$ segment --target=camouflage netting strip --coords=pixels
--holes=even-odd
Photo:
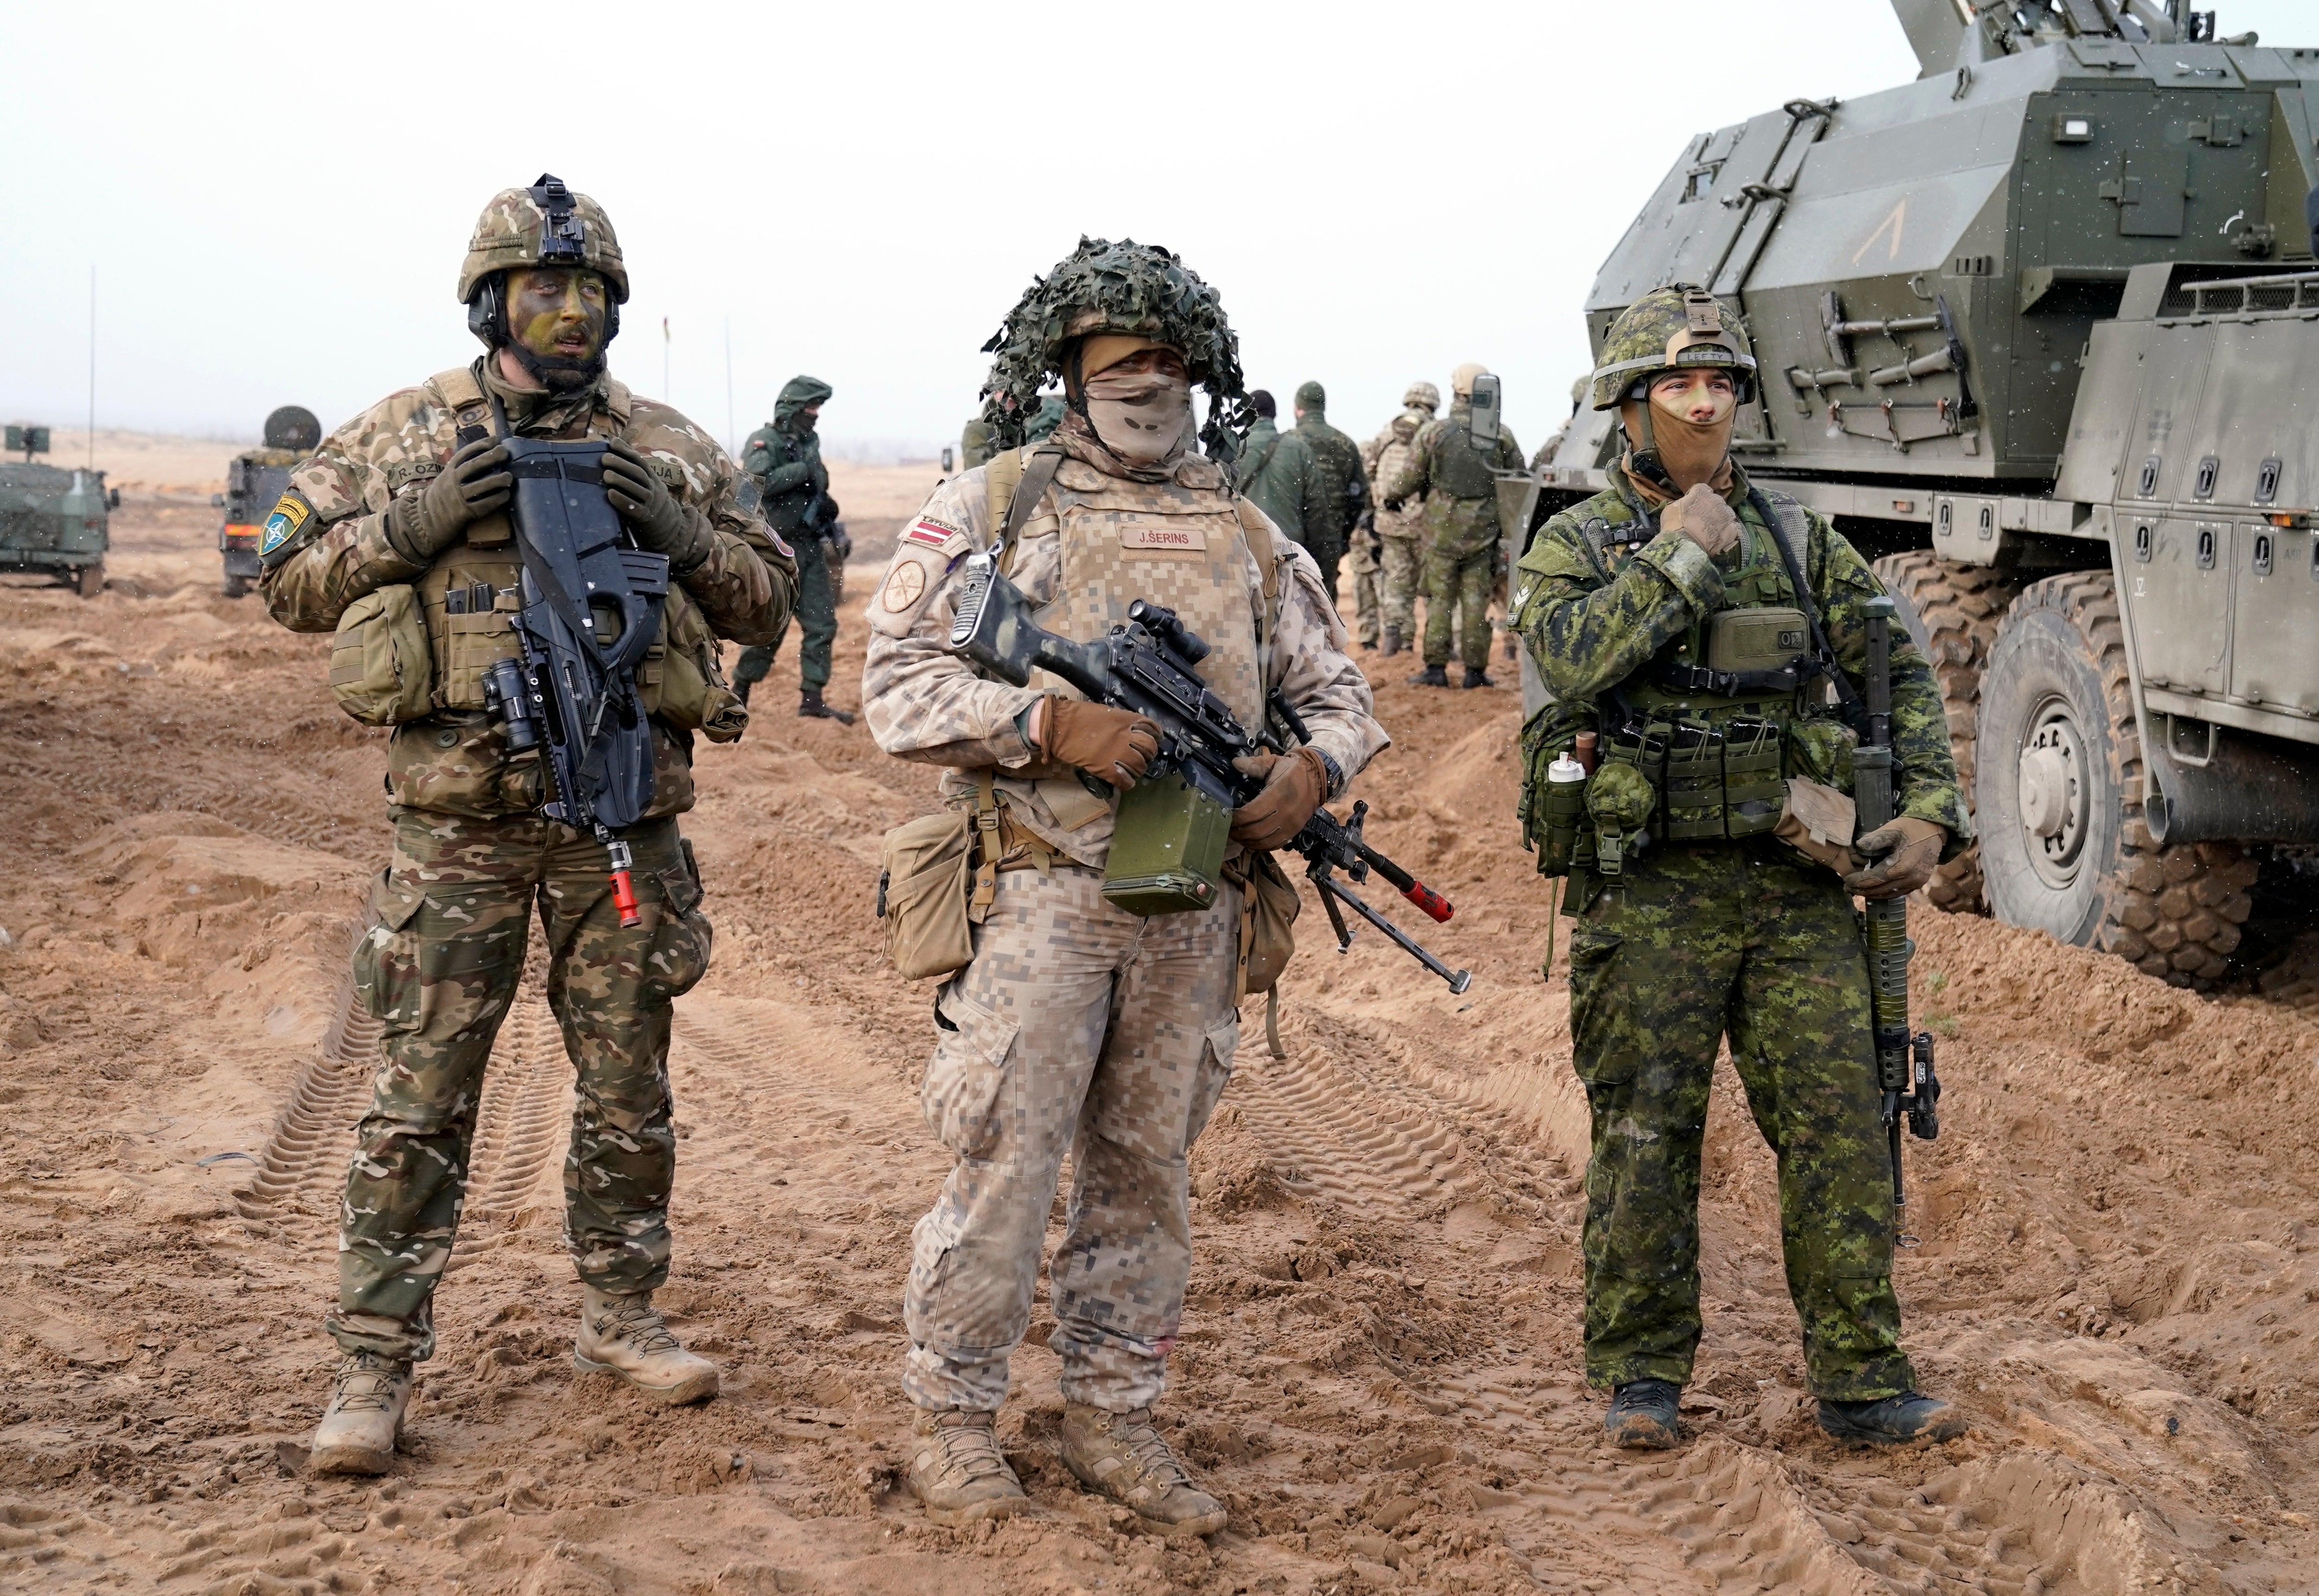
[[[1076,250],[1044,278],[1036,278],[983,350],[995,356],[982,413],[996,448],[1015,447],[1024,442],[1027,419],[1038,413],[1040,389],[1062,376],[1062,362],[1070,340],[1091,332],[1141,334],[1184,350],[1193,382],[1205,387],[1210,396],[1209,418],[1201,431],[1202,448],[1214,458],[1232,458],[1255,417],[1245,397],[1237,342],[1216,293],[1171,252],[1158,247],[1082,238]]]

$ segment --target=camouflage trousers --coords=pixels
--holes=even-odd
[[[430,1303],[456,1236],[487,1059],[522,972],[535,903],[549,958],[546,994],[578,1074],[573,1123],[564,1170],[567,1243],[583,1281],[617,1294],[654,1289],[666,1276],[671,1248],[666,1213],[675,1164],[667,1059],[672,998],[697,983],[709,961],[710,934],[697,879],[673,819],[646,821],[620,834],[631,844],[642,924],[623,931],[610,892],[605,850],[595,840],[536,815],[485,820],[405,808],[397,811],[394,858],[375,889],[374,922],[353,959],[357,998],[384,1024],[372,1104],[359,1123],[342,1210],[338,1306],[325,1326],[341,1348],[424,1360],[434,1348]]]
[[[1701,1334],[1698,1213],[1702,1140],[1718,1042],[1726,1035],[1754,1120],[1776,1157],[1786,1281],[1801,1324],[1809,1383],[1820,1398],[1875,1400],[1913,1388],[1890,1274],[1893,1223],[1890,1160],[1874,1075],[1865,966],[1853,905],[1834,875],[1768,839],[1752,843],[1654,846],[1617,878],[1580,877],[1572,884],[1584,907],[1572,938],[1570,1021],[1576,1071],[1588,1094],[1593,1126],[1584,1238],[1585,1359],[1590,1381],[1607,1387],[1649,1376],[1685,1384]]]
[[[799,573],[793,615],[801,637],[799,656],[801,687],[812,689],[825,688],[832,677],[832,654],[837,632],[837,583],[827,557],[827,544],[818,537],[800,534],[791,543]],[[744,647],[735,667],[733,679],[736,686],[752,685],[768,676],[787,631],[772,644]]]
[[[1456,629],[1454,650],[1466,666],[1479,669],[1488,664],[1492,633],[1488,609],[1496,580],[1497,546],[1493,543],[1463,554],[1445,540],[1437,542],[1425,564],[1424,589],[1428,603],[1422,656],[1427,666],[1446,665],[1453,654],[1453,624]]]
[[[1374,647],[1380,639],[1380,558],[1376,541],[1367,532],[1356,531],[1343,565],[1353,577],[1357,638],[1363,647]]]
[[[1105,903],[1099,872],[1060,863],[1049,875],[1030,869],[1001,874],[993,911],[974,934],[976,958],[944,987],[936,1009],[940,1028],[921,1094],[925,1119],[957,1159],[933,1207],[916,1224],[904,1310],[910,1340],[903,1389],[919,1408],[997,1411],[1006,1394],[1009,1357],[1028,1326],[1042,1244],[1066,1150],[1073,1166],[1064,1230],[1049,1272],[1063,1396],[1114,1411],[1129,1411],[1158,1398],[1180,1321],[1190,1258],[1187,1155],[1228,1082],[1239,1034],[1234,998],[1240,896],[1228,887],[1214,910],[1140,918]]]
[[[1422,581],[1426,549],[1421,537],[1388,536],[1381,539],[1382,548],[1379,562],[1379,596],[1383,627],[1397,631],[1404,643],[1414,644],[1418,639],[1415,619],[1415,603]]]

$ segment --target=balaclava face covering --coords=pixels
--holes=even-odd
[[[1087,338],[1077,352],[1080,393],[1087,419],[1096,441],[1130,470],[1150,471],[1170,464],[1182,452],[1192,416],[1190,384],[1187,377],[1169,372],[1118,370],[1128,358],[1147,349],[1164,347],[1151,340],[1127,335],[1100,335]]]

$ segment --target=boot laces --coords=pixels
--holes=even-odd
[[[359,1352],[348,1355],[338,1368],[336,1404],[340,1412],[383,1411],[388,1409],[400,1375],[395,1362],[375,1352]]]
[[[1006,1473],[1006,1466],[996,1439],[994,1427],[989,1421],[968,1421],[938,1425],[934,1432],[942,1455],[944,1472],[959,1474],[968,1483]]]
[[[1153,1423],[1148,1408],[1114,1417],[1110,1427],[1144,1474],[1165,1490],[1191,1483],[1188,1475]]]
[[[599,1331],[609,1326],[613,1339],[625,1340],[636,1348],[638,1352],[647,1356],[681,1349],[680,1341],[668,1328],[663,1315],[647,1302],[632,1303],[608,1312]]]

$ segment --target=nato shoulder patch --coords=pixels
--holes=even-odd
[[[312,508],[301,494],[292,491],[282,495],[265,523],[259,551],[261,556],[275,552],[299,534],[312,515]]]

